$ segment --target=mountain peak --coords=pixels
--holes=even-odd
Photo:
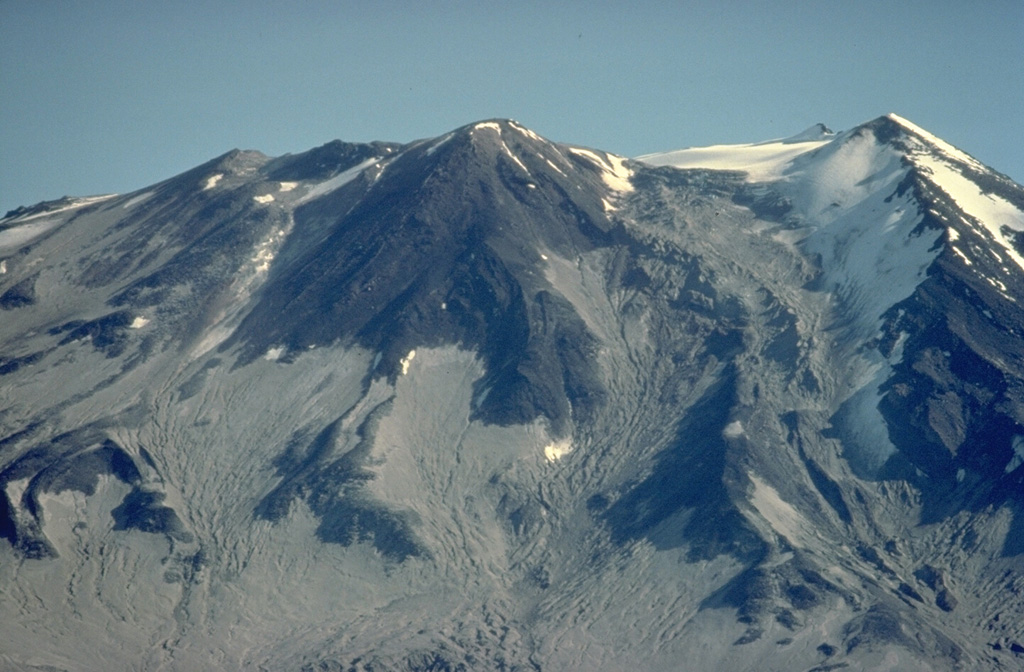
[[[824,124],[819,122],[813,125],[804,131],[781,141],[784,143],[796,143],[812,141],[819,141],[833,136],[834,132]]]
[[[490,118],[464,125],[455,131],[457,133],[461,132],[470,133],[477,131],[492,131],[499,134],[503,132],[512,132],[519,133],[537,140],[544,140],[540,136],[513,119],[509,118]]]
[[[937,151],[953,159],[976,166],[982,167],[978,161],[966,153],[909,120],[893,112],[867,123],[877,128],[886,127],[892,132],[905,133],[922,141]]]
[[[939,142],[944,142],[929,132],[905,118],[895,113],[889,113],[881,117],[898,125],[910,133]]]

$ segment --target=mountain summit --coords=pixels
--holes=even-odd
[[[304,153],[274,158],[237,150],[133,194],[63,199],[9,212],[0,222],[0,601],[0,662],[17,669],[561,670],[566,669],[863,669],[936,670],[1018,669],[1024,659],[1024,488],[1024,188],[899,116],[888,115],[839,133],[820,124],[790,138],[753,144],[686,149],[632,159],[544,139],[513,120],[486,120],[410,144],[332,142]]]

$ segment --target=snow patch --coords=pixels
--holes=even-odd
[[[1015,303],[1017,299],[1008,294],[1006,285],[1000,281],[987,276],[982,276],[985,280],[1001,294],[1005,298]]]
[[[74,204],[70,207],[74,208],[101,202],[117,197],[119,194],[105,194],[103,195],[74,198]]]
[[[268,361],[278,361],[285,353],[287,349],[283,346],[276,346],[268,349],[263,358]]]
[[[444,136],[438,140],[426,150],[426,155],[429,156],[433,154],[438,148],[449,141],[454,137],[454,133],[449,133]]]
[[[211,176],[207,178],[203,187],[203,191],[209,190],[214,188],[224,176],[222,173],[218,173]]]
[[[2,260],[4,261],[0,261],[0,274],[6,274],[7,272],[6,260]]]
[[[484,129],[493,130],[500,135],[501,133],[501,129],[500,125],[495,122],[482,122],[477,124],[473,128],[473,130],[477,130]]]
[[[320,197],[337,189],[352,181],[367,168],[380,161],[380,157],[372,157],[349,169],[323,182],[316,184],[305,193],[301,198],[296,201],[296,205],[300,205]]]
[[[607,160],[603,159],[596,153],[586,149],[570,147],[568,151],[585,158],[596,164],[601,171],[601,178],[609,188],[617,192],[628,193],[633,191],[634,187],[631,182],[633,171],[626,167],[624,158],[610,154],[606,154]]]
[[[406,357],[401,360],[400,364],[402,371],[402,375],[407,375],[410,365],[416,354],[416,350],[410,350]]]
[[[742,424],[739,420],[734,420],[725,427],[723,431],[723,436],[727,438],[738,438],[744,435],[745,431]]]
[[[548,462],[556,462],[572,451],[572,445],[570,437],[562,440],[552,442],[544,447],[544,454]]]
[[[254,265],[254,269],[258,274],[267,272],[275,256],[275,252],[283,241],[286,235],[286,231],[282,229],[278,229],[273,232],[265,239],[258,244],[251,259]]]
[[[298,186],[298,182],[290,181],[286,182],[280,182],[279,190],[282,192],[289,192],[293,190]]]
[[[952,247],[953,252],[959,256],[964,262],[968,266],[972,265],[972,261],[957,247]]]
[[[534,140],[539,141],[543,141],[543,139],[537,134],[531,130],[520,125],[514,121],[510,121],[509,124],[512,128],[524,135]]]
[[[559,168],[556,164],[546,157],[539,153],[538,152],[538,157],[544,159],[550,167],[560,174],[566,177],[566,173]]]
[[[624,180],[627,186],[621,188],[618,190],[633,191],[633,186],[629,179],[633,176],[633,171],[626,166],[626,158],[612,154],[605,154],[612,167],[611,173],[620,180]]]
[[[143,316],[136,316],[133,320],[129,327],[132,329],[140,329],[144,327],[151,322],[149,319]]]
[[[264,194],[266,195],[254,196],[253,200],[261,204],[267,204],[274,201],[274,196],[270,194]]]
[[[519,158],[511,152],[511,151],[507,146],[503,140],[501,143],[501,145],[504,151],[527,175],[531,175],[529,171]]]
[[[123,204],[122,208],[127,209],[132,207],[148,199],[154,195],[154,191],[149,191],[138,195],[130,199]]]

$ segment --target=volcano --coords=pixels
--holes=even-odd
[[[513,120],[486,120],[410,144],[335,142],[277,158],[238,149],[134,194],[59,199],[11,211],[0,222],[0,651],[3,668],[30,670],[587,670],[770,669],[1013,670],[1024,662],[1024,247],[1024,188],[898,115],[887,115],[839,133],[818,124],[790,138],[753,144],[685,149],[631,159],[543,138]]]

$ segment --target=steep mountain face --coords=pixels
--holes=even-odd
[[[485,121],[410,145],[333,143],[277,159],[238,150],[135,194],[46,202],[0,219],[0,530],[0,662],[14,669],[290,669],[294,670],[589,669],[1018,669],[1024,660],[1024,355],[1024,189],[907,121],[891,114],[838,134],[818,125],[785,141],[683,150],[633,160],[545,140],[512,120]]]

